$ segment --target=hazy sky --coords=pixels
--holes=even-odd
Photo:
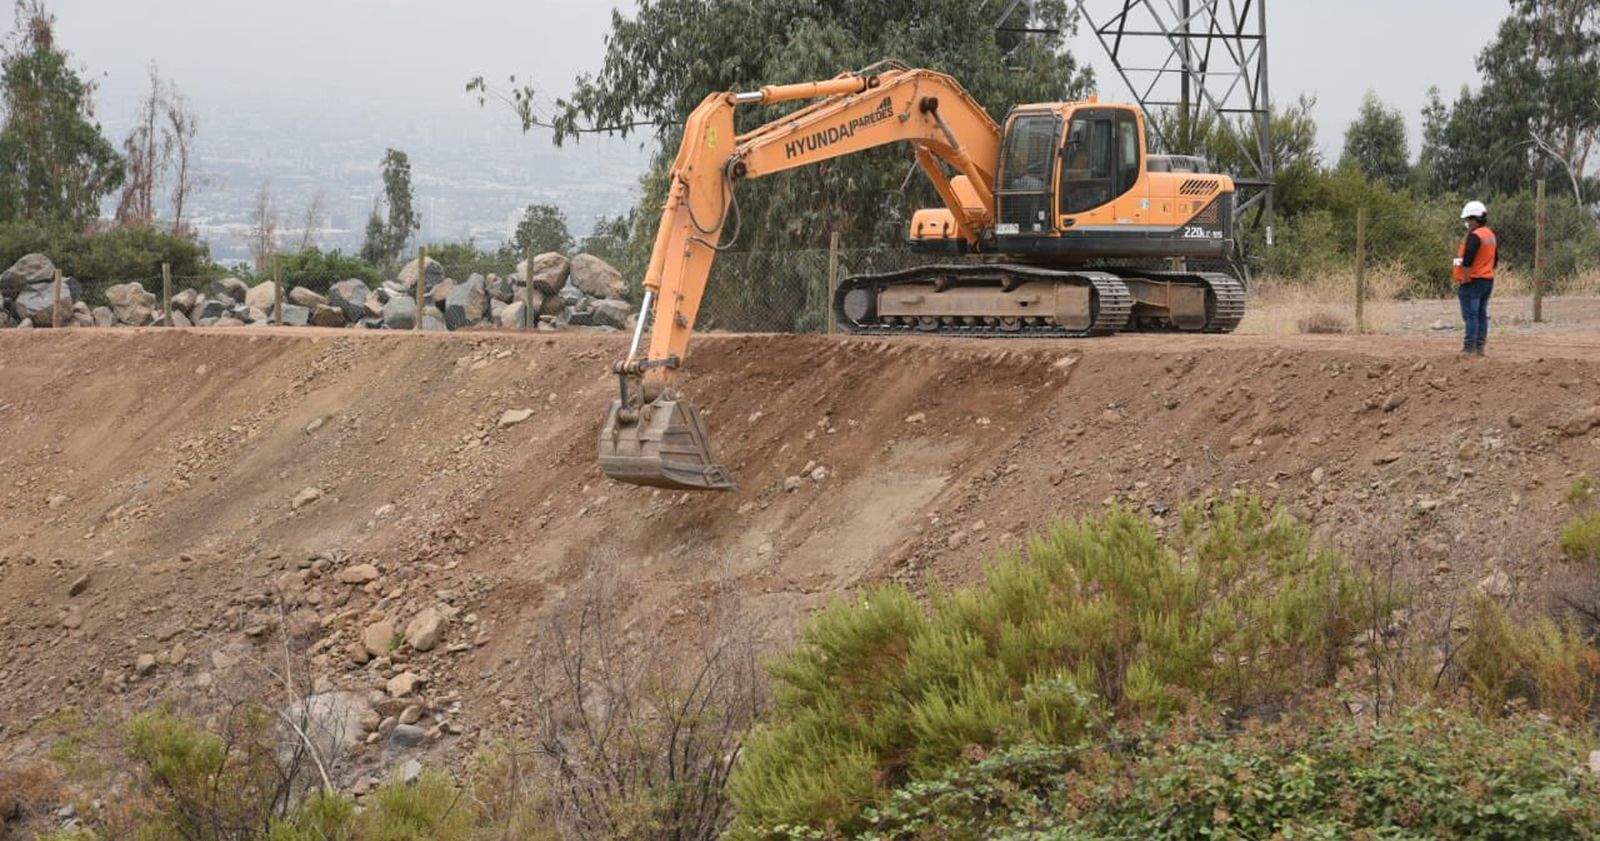
[[[499,79],[513,73],[559,95],[576,73],[597,67],[614,2],[608,0],[52,0],[62,43],[102,80],[101,111],[112,121],[128,111],[144,87],[144,67],[152,58],[205,111],[224,104],[321,122],[423,112],[435,120],[460,120],[464,125],[511,124],[508,112],[484,112],[462,91],[466,79],[481,73]],[[1429,85],[1440,85],[1448,97],[1474,74],[1473,59],[1507,9],[1506,0],[1344,0],[1338,3],[1276,0],[1270,4],[1271,78],[1275,97],[1284,102],[1303,92],[1316,95],[1323,148],[1336,158],[1342,132],[1369,87],[1406,113],[1416,150],[1418,113]],[[1103,97],[1126,97],[1092,38],[1080,35],[1074,52],[1100,69]]]

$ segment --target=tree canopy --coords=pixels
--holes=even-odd
[[[118,188],[124,179],[124,161],[93,119],[93,82],[86,82],[71,65],[70,56],[55,43],[53,17],[38,3],[19,3],[13,41],[0,54],[0,107],[5,117],[0,129],[0,222],[23,219],[81,224],[97,218],[100,200]]]
[[[386,151],[381,163],[387,219],[375,209],[369,217],[365,240],[359,256],[373,265],[390,265],[399,258],[414,231],[420,229],[420,220],[413,207],[413,196],[409,158],[405,152],[391,148]]]
[[[514,233],[511,245],[515,252],[519,254],[532,250],[536,253],[569,251],[575,244],[568,228],[566,217],[560,209],[552,205],[534,204],[528,206]]]
[[[1374,181],[1394,189],[1404,188],[1411,178],[1410,154],[1404,117],[1398,110],[1386,106],[1373,91],[1367,91],[1357,118],[1347,129],[1340,166],[1358,170]]]

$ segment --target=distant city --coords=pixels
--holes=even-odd
[[[471,241],[489,251],[508,241],[528,204],[551,204],[563,210],[574,238],[586,236],[599,218],[624,213],[634,205],[649,155],[639,147],[647,138],[590,137],[558,149],[542,131],[524,135],[509,111],[466,105],[448,117],[424,115],[415,121],[397,119],[393,110],[353,114],[342,108],[338,121],[302,120],[291,114],[207,105],[194,108],[200,117],[199,162],[203,185],[190,201],[186,216],[219,263],[235,264],[251,260],[246,236],[253,226],[258,195],[266,184],[276,216],[280,248],[294,250],[306,241],[326,251],[359,252],[369,215],[382,201],[380,162],[387,147],[406,151],[411,161],[414,199],[422,224],[413,244]],[[125,122],[107,120],[103,128],[118,144],[129,128]],[[306,236],[306,211],[320,199],[320,211]]]

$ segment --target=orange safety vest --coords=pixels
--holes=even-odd
[[[1454,267],[1452,275],[1454,282],[1461,283],[1479,279],[1494,280],[1494,268],[1496,263],[1497,243],[1494,232],[1485,224],[1469,233],[1478,235],[1479,246],[1471,266],[1461,265]],[[1464,237],[1458,251],[1458,258],[1465,258],[1467,239]]]

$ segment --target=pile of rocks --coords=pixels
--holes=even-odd
[[[437,260],[410,261],[396,277],[372,289],[355,277],[332,284],[325,295],[299,285],[287,290],[281,311],[284,325],[409,330],[417,326],[416,284],[423,283],[422,327],[426,330],[458,330],[482,325],[553,330],[569,325],[628,330],[635,317],[621,273],[601,259],[585,253],[570,258],[552,251],[518,263],[515,275],[472,274],[463,280],[448,278]],[[275,323],[276,289],[270,280],[251,286],[236,277],[213,280],[202,290],[187,288],[172,296],[172,326],[236,326]],[[108,305],[89,308],[77,280],[64,281],[57,315],[62,326],[151,326],[165,323],[156,296],[136,281],[107,287],[104,294]],[[52,326],[51,307],[55,300],[55,267],[45,255],[30,253],[0,275],[0,327]]]

